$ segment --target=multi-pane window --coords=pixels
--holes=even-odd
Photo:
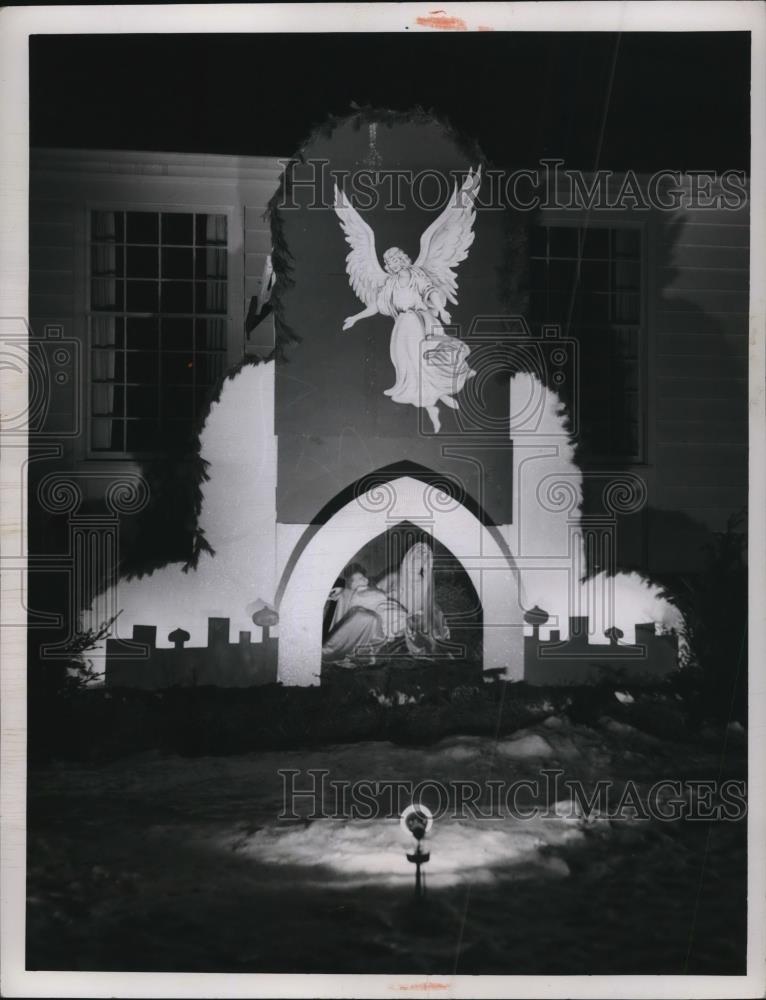
[[[109,211],[91,211],[90,244],[90,310],[91,356],[90,443],[92,452],[128,454],[153,452],[187,439],[211,386],[218,380],[226,364],[227,330],[227,222],[226,215],[180,212]]]
[[[560,324],[563,334],[578,341],[580,377],[578,400],[565,400],[566,404],[579,406],[579,424],[584,451],[593,459],[640,461],[643,452],[642,357],[642,232],[639,226],[621,227],[544,225],[532,232],[530,318],[534,324]]]

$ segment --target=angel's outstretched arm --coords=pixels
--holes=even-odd
[[[359,313],[345,319],[342,327],[344,331],[351,329],[358,321],[378,314],[377,306],[372,305],[369,306]]]
[[[419,280],[419,289],[425,301],[426,306],[430,312],[444,323],[451,324],[451,315],[446,311],[447,297],[444,291],[429,278],[425,276]]]
[[[437,316],[442,321],[447,324],[451,324],[451,315],[446,309],[446,295],[440,289],[433,287],[428,294],[427,298],[428,304],[431,309]]]

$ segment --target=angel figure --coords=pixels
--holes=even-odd
[[[380,313],[395,320],[390,343],[390,353],[396,376],[395,384],[384,392],[395,402],[426,408],[436,434],[440,429],[439,402],[453,409],[459,409],[455,396],[475,373],[467,363],[468,345],[445,331],[442,323],[450,325],[451,319],[446,303],[457,304],[457,282],[454,268],[465,259],[474,238],[475,201],[481,178],[480,167],[475,173],[470,169],[461,188],[455,187],[454,198],[421,236],[419,254],[415,262],[400,248],[393,247],[385,251],[381,268],[376,251],[374,233],[336,184],[334,206],[347,241],[351,247],[346,266],[352,289],[365,306],[364,310],[344,320],[343,330],[349,330],[360,320]]]

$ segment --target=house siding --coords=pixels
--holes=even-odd
[[[655,367],[657,401],[654,429],[656,443],[654,489],[649,501],[658,508],[678,511],[712,531],[724,530],[728,518],[747,504],[748,459],[749,208],[690,210],[683,213],[678,231],[655,217],[657,255],[664,265],[657,268],[656,339]],[[665,551],[674,559],[672,540],[660,529],[648,544],[657,568],[665,569]]]

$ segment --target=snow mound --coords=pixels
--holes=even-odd
[[[235,846],[238,851],[257,862],[291,868],[291,879],[315,877],[327,885],[328,868],[335,886],[370,883],[401,884],[414,880],[414,869],[405,856],[416,847],[413,838],[403,832],[398,819],[368,820],[323,820],[306,825],[274,826],[259,830]],[[550,856],[541,849],[562,844],[584,836],[571,822],[559,817],[533,819],[437,820],[423,846],[432,855],[424,869],[431,887],[448,887],[468,881],[472,883],[545,875],[564,878],[570,871],[563,859]]]
[[[555,755],[554,749],[548,741],[537,733],[518,735],[510,740],[502,741],[497,744],[497,752],[505,757],[515,759],[551,757]]]

